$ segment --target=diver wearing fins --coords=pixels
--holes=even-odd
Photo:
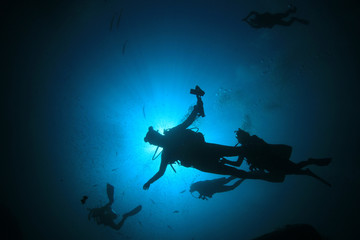
[[[326,166],[331,162],[332,158],[319,158],[321,159],[309,158],[308,160],[297,163],[290,161],[290,157],[292,152],[292,147],[284,144],[271,144],[267,143],[262,139],[255,135],[251,135],[247,132],[239,128],[235,133],[239,144],[241,144],[242,151],[242,155],[240,155],[237,162],[233,162],[225,159],[221,160],[226,164],[236,166],[240,166],[245,158],[251,171],[269,172],[276,175],[284,180],[286,175],[294,174],[295,175],[305,175],[313,177],[330,187],[330,183],[316,175],[308,168],[304,169],[304,167],[309,165]]]
[[[88,208],[89,212],[88,217],[89,221],[92,217],[98,225],[103,225],[108,226],[116,230],[120,230],[123,225],[125,221],[128,217],[136,215],[138,213],[142,210],[142,206],[138,205],[137,207],[130,211],[122,215],[122,218],[120,222],[116,223],[115,224],[115,220],[119,215],[115,213],[111,206],[113,206],[112,205],[114,201],[114,188],[111,184],[107,184],[107,193],[109,201],[107,204],[101,207],[97,208]]]
[[[295,17],[291,17],[288,21],[283,19],[286,18],[292,13],[296,13],[296,7],[291,4],[289,4],[288,9],[286,12],[273,14],[268,12],[263,13],[259,13],[255,11],[252,11],[244,18],[242,20],[249,24],[251,27],[259,29],[260,28],[272,28],[276,25],[285,26],[290,26],[296,21],[306,25],[310,23],[307,20]]]
[[[175,127],[165,131],[161,134],[153,129],[153,127],[149,127],[148,131],[144,139],[144,141],[156,146],[163,148],[160,167],[158,172],[148,181],[144,184],[143,189],[145,190],[149,189],[150,185],[163,176],[168,165],[170,165],[176,162],[186,167],[192,167],[204,172],[225,175],[230,175],[238,178],[257,179],[261,179],[273,182],[278,182],[283,180],[277,176],[270,173],[260,172],[248,172],[226,165],[224,161],[221,161],[223,157],[238,156],[243,154],[241,147],[236,147],[210,143],[206,143],[202,133],[193,131],[187,128],[200,116],[205,117],[203,103],[201,98],[205,93],[198,85],[196,88],[190,90],[190,93],[196,95],[197,99],[197,103],[191,113],[184,122]]]

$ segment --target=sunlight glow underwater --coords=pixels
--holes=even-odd
[[[194,42],[192,51],[186,51],[188,46],[180,44],[181,40],[166,41],[166,36],[151,38],[145,43],[139,40],[129,41],[127,52],[124,56],[113,51],[113,38],[97,39],[110,49],[88,53],[88,59],[75,58],[73,64],[77,67],[66,81],[53,86],[53,92],[63,107],[64,113],[71,112],[70,116],[63,117],[68,124],[66,142],[72,146],[69,152],[69,163],[60,165],[64,170],[72,175],[77,191],[89,195],[88,207],[98,207],[107,203],[104,187],[109,183],[115,187],[115,201],[113,205],[114,210],[120,214],[141,204],[144,208],[134,220],[146,223],[140,228],[148,234],[152,233],[161,240],[168,232],[168,224],[178,230],[194,221],[203,223],[204,218],[210,219],[214,212],[200,199],[196,199],[197,193],[190,194],[189,190],[192,182],[215,179],[223,176],[201,172],[195,169],[173,165],[176,171],[168,167],[163,177],[151,185],[150,190],[144,191],[141,187],[158,171],[160,164],[160,157],[151,161],[156,147],[144,142],[144,138],[150,125],[160,132],[180,124],[196,103],[196,97],[190,94],[190,89],[198,85],[205,91],[204,101],[205,117],[197,119],[191,127],[198,127],[208,142],[234,146],[236,142],[234,131],[246,122],[245,114],[254,113],[249,102],[258,97],[257,91],[248,91],[244,100],[244,92],[237,92],[237,89],[255,89],[256,81],[249,80],[256,77],[247,69],[236,70],[240,66],[223,64],[221,57],[205,58],[205,53],[209,47],[216,53],[221,53],[223,49],[204,45],[204,41]],[[240,192],[236,191],[223,194],[216,194],[213,198],[228,201]],[[252,188],[240,186],[242,194],[259,194]],[[139,226],[127,224],[121,232],[137,231]],[[216,201],[209,201],[210,206],[215,212],[219,211]],[[181,210],[184,221],[179,221],[177,215],[172,213],[177,210]],[[177,235],[174,239],[184,239],[177,231],[173,231]],[[99,36],[86,38],[91,42]],[[197,230],[198,234],[202,232],[204,224]],[[66,96],[64,101],[59,90]],[[194,230],[195,225],[187,227]],[[172,44],[178,44],[174,50]],[[208,69],[219,69],[212,72]]]
[[[5,72],[9,77],[9,84],[5,80],[4,91],[11,90],[5,95],[5,116],[11,125],[5,124],[5,137],[10,144],[9,171],[4,168],[11,181],[3,183],[9,191],[5,196],[31,240],[49,236],[59,239],[150,239],[222,239],[249,239],[283,225],[299,222],[310,223],[326,232],[341,236],[356,228],[356,214],[351,208],[357,205],[354,193],[358,174],[354,170],[358,163],[352,159],[359,154],[355,143],[358,117],[354,112],[356,72],[353,43],[354,37],[346,36],[353,18],[337,18],[332,10],[344,11],[348,8],[333,9],[334,5],[324,8],[322,3],[299,2],[297,16],[310,19],[310,26],[295,24],[289,28],[253,29],[240,20],[252,10],[278,12],[285,10],[287,3],[267,1],[148,1],[111,1],[89,1],[86,5],[76,1],[52,1],[36,4],[5,4]],[[314,169],[314,172],[335,184],[331,191],[310,177],[288,176],[282,184],[247,180],[233,191],[216,194],[207,202],[189,194],[191,183],[224,177],[173,164],[176,172],[169,167],[161,178],[144,191],[143,186],[159,169],[160,157],[151,161],[156,147],[144,142],[149,125],[161,132],[182,122],[197,100],[188,92],[198,84],[206,93],[203,99],[206,116],[197,120],[192,127],[198,127],[207,142],[234,146],[236,142],[234,131],[242,128],[270,143],[288,144],[293,147],[292,161],[299,162],[310,157],[330,156],[337,160],[328,168]],[[120,215],[139,205],[143,206],[140,213],[127,221],[120,232],[87,220],[88,208],[99,207],[107,203],[106,188],[107,182],[115,187],[114,211]],[[85,195],[89,197],[84,205],[79,200]],[[347,221],[337,222],[347,214]],[[247,170],[245,162],[241,169]]]
[[[142,191],[142,185],[158,171],[160,163],[160,157],[151,161],[157,147],[143,141],[149,127],[152,126],[161,133],[165,130],[174,127],[182,122],[191,111],[196,102],[196,97],[189,94],[190,88],[194,88],[195,84],[191,85],[185,82],[182,86],[178,81],[176,86],[170,86],[164,95],[163,81],[153,82],[148,92],[138,87],[131,93],[124,91],[122,95],[107,87],[95,87],[100,95],[89,101],[92,113],[88,112],[95,120],[107,134],[96,138],[101,140],[103,154],[89,153],[87,154],[105,158],[101,160],[91,169],[94,182],[98,181],[103,182],[114,180],[122,182],[130,182],[136,186],[127,186]],[[207,179],[216,178],[222,176],[200,172],[195,169],[182,167],[174,164],[175,172],[169,165],[164,176],[154,183],[150,188],[152,195],[163,195],[159,191],[173,189],[175,195],[184,189],[189,190],[190,184],[197,179]],[[198,119],[190,128],[196,126],[205,136],[207,142],[207,135],[214,141],[224,138],[219,128],[209,127],[214,125],[210,122],[217,114],[212,113],[211,102],[207,100],[212,96],[205,93],[204,99],[205,115],[209,106],[209,115]],[[141,97],[137,99],[131,99],[133,95],[139,96],[146,96],[146,101]],[[236,142],[234,136],[230,141],[233,146]],[[106,154],[105,151],[116,152],[116,154]],[[88,127],[94,129],[99,127]],[[98,135],[99,131],[93,133]],[[233,130],[228,132],[232,134]]]
[[[193,221],[201,222],[219,210],[217,201],[207,201],[213,211],[208,211],[209,207],[202,199],[195,199],[199,193],[190,194],[190,185],[197,181],[216,179],[223,176],[201,172],[192,168],[187,168],[174,164],[175,172],[169,166],[161,178],[151,185],[150,190],[144,191],[141,187],[159,170],[160,158],[151,160],[157,147],[143,141],[150,125],[159,131],[174,127],[182,122],[191,111],[196,102],[196,97],[190,94],[190,89],[198,85],[206,92],[203,99],[206,116],[195,121],[191,127],[198,127],[207,142],[234,146],[236,142],[234,131],[243,126],[246,121],[246,114],[254,115],[253,106],[250,102],[260,96],[257,91],[249,91],[245,93],[236,89],[253,89],[257,82],[249,80],[256,77],[245,69],[229,71],[225,69],[213,72],[207,69],[222,67],[220,57],[213,61],[192,55],[185,55],[181,49],[170,56],[166,50],[169,46],[155,48],[141,45],[136,49],[131,49],[130,42],[128,52],[137,57],[121,56],[95,52],[91,58],[80,61],[83,65],[75,70],[67,79],[64,85],[61,81],[51,89],[63,109],[64,118],[59,121],[66,121],[67,127],[61,134],[67,135],[64,142],[72,148],[66,150],[68,154],[68,163],[60,163],[56,171],[69,173],[73,180],[71,186],[75,192],[82,192],[90,197],[87,203],[89,207],[98,207],[106,204],[105,185],[110,182],[115,188],[115,201],[113,205],[114,210],[120,214],[140,204],[144,207],[141,212],[134,220],[146,223],[141,228],[143,232],[157,234],[158,239],[163,239],[168,230],[167,225],[180,229]],[[233,192],[215,195],[213,199],[228,201],[238,194],[260,195],[246,181],[246,186],[241,186]],[[128,224],[121,232],[136,232],[138,227]],[[184,221],[179,221],[178,216],[172,213],[177,210],[181,210]],[[182,239],[185,235],[179,235],[172,239]],[[255,116],[251,121],[262,118]],[[148,54],[145,49],[152,49]],[[196,226],[188,226],[190,230]],[[177,230],[172,234],[180,234]],[[200,228],[197,232],[204,230]]]
[[[157,147],[143,141],[150,125],[161,133],[166,129],[174,127],[182,122],[191,111],[196,102],[196,97],[190,94],[190,89],[198,85],[206,92],[203,98],[206,117],[197,119],[191,127],[198,127],[199,131],[203,133],[207,142],[216,143],[235,146],[236,142],[234,131],[247,124],[245,114],[249,111],[245,101],[241,103],[222,104],[219,100],[219,85],[215,82],[193,82],[188,80],[172,82],[161,78],[162,72],[158,72],[151,82],[131,81],[132,75],[124,79],[128,86],[124,87],[123,83],[115,80],[109,80],[110,84],[96,81],[91,85],[87,85],[88,90],[81,89],[84,108],[79,110],[78,115],[85,114],[89,120],[87,126],[90,144],[83,144],[82,151],[83,158],[80,169],[84,169],[83,173],[81,188],[85,185],[92,189],[92,185],[98,185],[97,189],[91,190],[90,194],[98,196],[95,202],[90,199],[89,206],[98,206],[99,200],[102,204],[106,203],[104,187],[108,182],[115,186],[115,201],[113,207],[116,212],[121,213],[133,208],[140,203],[143,207],[143,211],[135,218],[149,225],[143,228],[148,234],[165,225],[165,231],[161,230],[156,237],[162,238],[166,232],[166,226],[170,225],[177,230],[187,224],[187,220],[180,221],[174,211],[180,210],[184,219],[203,222],[203,218],[210,218],[215,212],[220,211],[218,207],[218,200],[227,202],[233,199],[238,199],[239,194],[255,197],[256,201],[262,201],[262,196],[269,191],[261,188],[269,183],[257,181],[247,181],[232,192],[215,194],[210,202],[198,199],[198,192],[189,193],[191,184],[198,181],[215,179],[225,176],[201,172],[192,168],[187,168],[174,164],[175,172],[168,166],[164,176],[151,185],[149,190],[145,191],[141,187],[158,171],[160,164],[160,157],[151,161]],[[136,226],[132,227],[128,224],[121,232],[136,231]],[[185,236],[189,237],[190,232],[183,235],[178,235],[173,239],[181,239]],[[247,198],[239,198],[238,203],[246,202]],[[85,128],[80,121],[73,124]],[[94,158],[92,163],[86,156]],[[115,72],[113,79],[119,79]],[[169,75],[164,79],[172,79]],[[257,127],[252,126],[253,131]],[[214,210],[208,211],[209,207]]]

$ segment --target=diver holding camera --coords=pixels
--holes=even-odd
[[[201,117],[205,117],[205,115],[203,107],[203,101],[202,103],[201,97],[205,95],[205,93],[197,84],[195,88],[196,89],[191,89],[190,92],[190,94],[196,95],[198,103],[196,103],[198,104],[196,105],[201,104],[201,108],[199,110],[199,114]]]
[[[202,99],[201,98],[206,93],[197,85],[195,89],[191,89],[190,93],[197,96],[197,103],[190,114],[185,121],[177,126],[165,131],[162,135],[152,127],[149,127],[148,131],[143,141],[162,148],[161,161],[159,170],[153,177],[144,184],[143,189],[145,190],[149,189],[150,185],[162,177],[165,172],[167,165],[171,165],[176,162],[185,167],[192,167],[204,172],[225,175],[230,175],[239,178],[256,179],[260,179],[273,182],[279,182],[282,180],[277,176],[263,172],[248,172],[226,165],[222,158],[226,157],[235,156],[242,156],[242,148],[211,143],[206,143],[202,133],[193,131],[193,130],[187,128],[199,117],[205,117]]]

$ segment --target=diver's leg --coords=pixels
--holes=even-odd
[[[230,188],[229,189],[229,190],[233,190],[241,184],[245,179],[241,179],[237,181],[231,186],[225,186]]]
[[[308,165],[327,166],[330,162],[331,162],[332,158],[320,158],[322,159],[309,158],[308,160],[304,161],[301,162],[297,164],[298,168],[302,168]]]
[[[229,160],[225,158],[221,158],[221,162],[224,164],[226,164],[237,167],[241,166],[242,163],[244,158],[239,156],[237,161],[236,162],[232,161]]]
[[[299,18],[293,17],[294,21],[296,21],[303,24],[308,25],[309,23],[309,21],[308,20]]]
[[[236,169],[235,168],[236,172],[232,175],[239,177],[239,178],[250,179],[258,179],[267,181],[272,182],[283,182],[285,178],[285,175],[283,174],[269,173],[267,173],[263,171],[257,171],[247,172],[242,170]]]
[[[222,185],[228,184],[230,182],[235,179],[237,178],[234,176],[230,176],[226,178],[224,178],[223,182],[222,180]]]
[[[121,229],[121,227],[122,227],[124,223],[127,218],[136,214],[140,212],[142,208],[142,206],[140,205],[138,206],[129,212],[128,212],[124,214],[123,213],[122,220],[117,224],[113,223],[109,226],[117,230]]]
[[[245,179],[241,179],[237,181],[232,185],[228,186],[225,186],[225,185],[221,187],[221,190],[217,191],[217,193],[222,192],[232,191],[233,190],[241,184]]]
[[[228,182],[227,183],[237,178],[234,176],[230,176],[227,178]]]
[[[127,217],[125,217],[123,216],[121,221],[119,223],[115,224],[116,223],[111,224],[111,226],[109,226],[116,230],[120,230],[124,223]]]
[[[273,19],[280,19],[288,17],[292,12],[289,8],[286,12],[282,13],[271,14]]]
[[[259,179],[268,181],[273,182],[283,182],[285,177],[285,175],[281,174],[276,174],[261,172],[253,171],[255,172],[248,172],[218,163],[219,164],[210,164],[205,166],[197,167],[196,167],[198,170],[210,173],[225,175],[229,175],[234,176],[239,178],[252,179]]]
[[[276,22],[277,25],[285,26],[289,26],[292,25],[295,20],[295,18],[291,18],[289,21],[285,21],[280,19],[279,18]]]
[[[128,212],[124,214],[123,213],[123,217],[127,217],[132,216],[138,213],[142,210],[142,206],[140,205],[138,205],[138,206],[129,212]]]
[[[296,173],[293,174],[300,175],[304,175],[311,176],[315,178],[328,186],[331,187],[331,184],[322,178],[318,176],[308,169],[302,170],[304,169],[301,169]]]
[[[295,20],[296,21],[306,25],[310,23],[307,20],[294,17],[293,16],[290,20],[286,21],[279,19],[276,21],[276,24],[284,26],[289,26],[293,24]]]

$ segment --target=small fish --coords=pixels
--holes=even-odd
[[[185,190],[184,190],[179,193],[181,194],[186,192],[186,190]]]
[[[85,203],[88,198],[88,197],[84,195],[82,199],[81,198],[81,203],[84,204],[85,204]]]
[[[174,231],[172,227],[169,225],[166,226],[171,230]]]
[[[146,121],[145,107],[145,104],[142,109],[143,116]]]
[[[173,211],[173,213],[180,213],[178,212],[180,211],[177,210]]]
[[[126,40],[123,45],[122,49],[122,53],[124,56],[126,48],[127,44],[128,41]]]
[[[154,200],[152,199],[150,199],[153,204],[156,204]]]
[[[120,20],[121,20],[122,14],[123,9],[121,9],[118,19],[117,24],[117,30],[119,28]]]
[[[111,170],[114,171],[115,171],[119,168],[115,168],[113,169]]]
[[[99,184],[95,184],[91,187],[97,187],[98,185]]]
[[[115,14],[112,18],[110,25],[110,32],[112,29],[113,23],[115,18]]]

